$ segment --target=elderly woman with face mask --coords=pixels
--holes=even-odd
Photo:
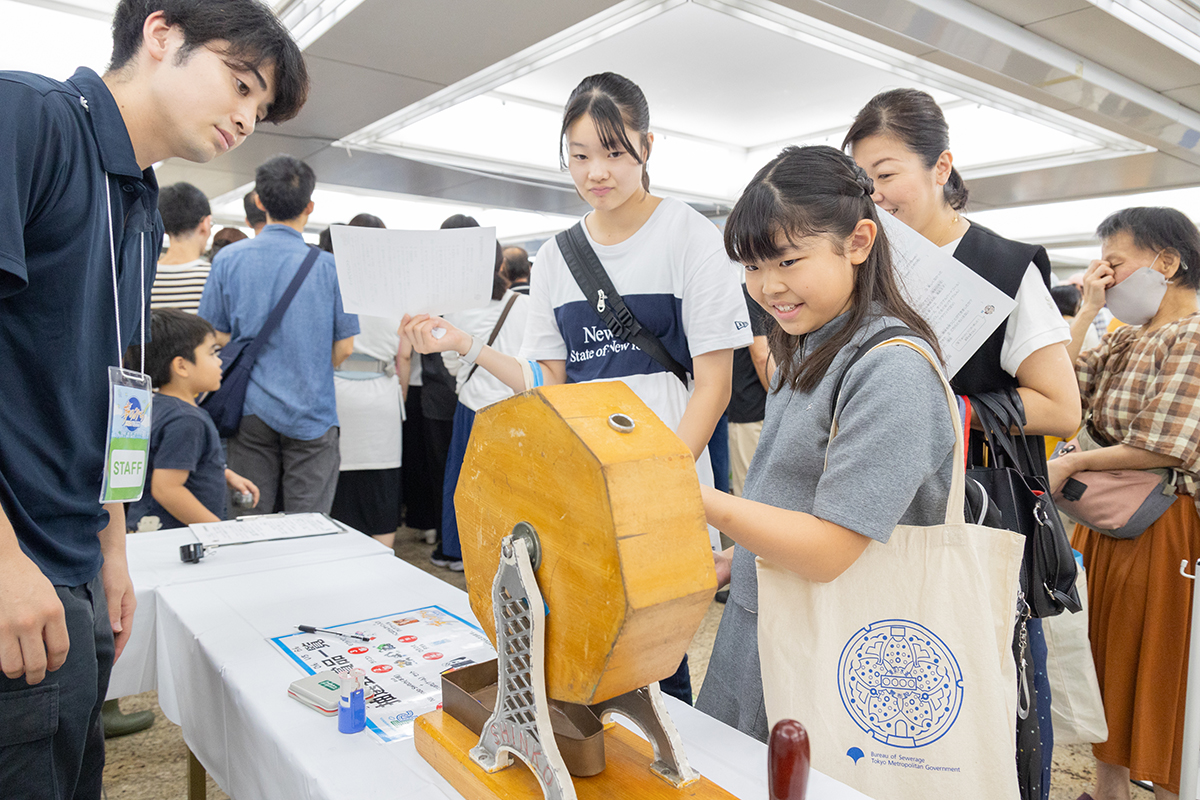
[[[1136,539],[1115,539],[1079,525],[1073,543],[1083,554],[1089,586],[1089,632],[1109,728],[1109,740],[1092,748],[1098,764],[1095,800],[1127,800],[1130,778],[1152,781],[1158,800],[1179,796],[1192,586],[1178,575],[1180,561],[1194,562],[1200,555],[1200,523],[1196,503],[1200,490],[1200,321],[1196,294],[1200,281],[1200,232],[1181,212],[1166,208],[1129,208],[1111,215],[1096,230],[1102,242],[1102,259],[1091,263],[1084,277],[1082,306],[1072,323],[1070,354],[1075,362],[1090,436],[1100,447],[1064,455],[1049,462],[1050,487],[1058,489],[1076,472],[1173,467],[1178,498],[1163,516]],[[1097,348],[1080,353],[1083,337],[1100,308],[1104,306],[1125,325],[1106,336]]]

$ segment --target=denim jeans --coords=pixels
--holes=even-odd
[[[73,587],[55,587],[65,611],[70,647],[66,663],[34,686],[29,686],[23,677],[11,680],[0,673],[0,794],[7,800],[100,800],[104,763],[104,739],[100,713],[107,689],[114,656],[114,642],[101,581],[99,576],[87,584]]]

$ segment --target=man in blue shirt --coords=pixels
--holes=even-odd
[[[282,121],[295,115],[303,104],[309,84],[300,51],[270,10],[254,0],[122,0],[114,13],[114,58],[104,77],[83,68],[65,83],[26,73],[0,71],[0,165],[0,362],[4,402],[0,403],[0,737],[0,795],[24,798],[100,798],[104,756],[100,711],[113,661],[128,640],[135,602],[125,558],[125,521],[121,503],[100,504],[108,414],[108,373],[143,325],[162,232],[153,164],[173,156],[204,162],[240,143],[260,121]]]
[[[359,326],[356,315],[344,313],[333,256],[322,251],[252,368],[238,433],[228,441],[228,467],[259,486],[260,502],[250,513],[331,511],[340,462],[333,368],[350,355]],[[281,154],[261,165],[256,172],[257,204],[266,212],[268,223],[256,237],[224,247],[215,259],[198,312],[217,329],[219,342],[250,341],[257,335],[310,251],[301,234],[313,209],[312,195],[316,181],[312,168],[295,158]]]

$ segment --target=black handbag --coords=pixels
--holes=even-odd
[[[1077,568],[1070,545],[1047,485],[1044,452],[1039,459],[1029,447],[1028,438],[1010,433],[1025,427],[1024,413],[1015,389],[970,396],[972,410],[980,422],[988,453],[988,465],[968,464],[967,475],[982,484],[990,499],[999,507],[1003,528],[1019,533],[1025,537],[1025,550],[1021,573],[1021,590],[1033,616],[1041,618],[1060,614],[1064,610],[1078,612],[1082,607],[1075,585]]]
[[[199,405],[210,414],[221,438],[229,438],[237,434],[243,414],[243,408],[252,368],[258,356],[277,327],[295,295],[311,270],[320,252],[319,248],[309,245],[310,249],[304,261],[258,333],[252,339],[242,338],[227,344],[221,350],[222,368],[222,382],[220,388],[206,396]]]

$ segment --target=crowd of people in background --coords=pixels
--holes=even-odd
[[[265,6],[234,3],[240,14],[192,29],[123,1],[115,14],[113,67],[102,77],[82,69],[67,83],[12,72],[0,77],[5,106],[25,111],[0,117],[0,139],[29,196],[0,198],[1,369],[38,408],[9,403],[0,418],[1,516],[0,688],[9,699],[61,669],[55,682],[88,689],[63,699],[55,781],[99,793],[104,749],[95,742],[109,668],[127,640],[135,602],[124,558],[124,535],[250,514],[325,512],[391,547],[401,525],[415,530],[440,568],[464,569],[453,497],[476,412],[515,393],[550,384],[622,379],[677,434],[694,455],[706,518],[728,540],[713,556],[726,604],[698,707],[761,740],[768,726],[756,626],[759,598],[757,555],[814,582],[834,582],[898,526],[939,523],[959,462],[937,335],[901,292],[882,218],[893,215],[1014,300],[1015,310],[949,383],[960,397],[1006,395],[1024,415],[1015,439],[1043,454],[1047,436],[1088,442],[1027,470],[1052,493],[1088,472],[1160,470],[1178,499],[1137,538],[1117,539],[1079,524],[1071,539],[1088,573],[1089,635],[1110,737],[1096,746],[1096,800],[1127,800],[1129,778],[1152,781],[1159,800],[1179,794],[1191,591],[1171,574],[1200,557],[1200,231],[1181,212],[1162,208],[1125,208],[1098,223],[1099,259],[1057,287],[1045,249],[1007,239],[963,217],[969,193],[954,165],[946,119],[930,95],[908,88],[879,93],[857,115],[841,147],[788,147],[755,175],[721,229],[682,201],[649,191],[653,145],[648,102],[637,84],[613,72],[589,76],[573,90],[563,112],[559,158],[591,211],[561,239],[549,238],[535,255],[497,242],[488,304],[446,316],[361,317],[343,309],[331,231],[309,245],[317,175],[303,160],[281,154],[261,164],[244,202],[245,225],[215,231],[209,199],[186,182],[157,189],[151,165],[172,156],[204,161],[243,141],[257,122],[291,119],[306,102],[308,80],[299,48]],[[106,390],[102,374],[131,342],[126,364],[142,363],[156,391],[145,494],[131,505],[96,502]],[[1047,798],[1053,735],[1041,619],[1020,616],[1012,646],[1034,712],[1016,721],[1022,796]],[[199,404],[223,384],[221,351],[246,350],[264,328],[276,331],[256,354],[238,424],[224,436]],[[638,347],[597,349],[588,344],[614,330],[603,292],[591,297],[576,274],[590,251],[647,334]],[[129,119],[169,117],[200,131],[191,138],[123,125]],[[686,656],[661,689],[690,704],[694,695]],[[859,347],[893,325],[910,346],[860,353]],[[0,763],[6,781],[47,780],[12,757]],[[197,103],[234,122],[232,133],[193,121]],[[96,310],[93,287],[112,284],[117,316]],[[5,731],[28,717],[19,703],[0,708]],[[29,211],[55,202],[74,210],[50,221]],[[147,317],[135,313],[157,260]],[[477,219],[456,213],[441,228],[477,227]],[[348,225],[383,228],[380,218],[360,213]],[[119,707],[107,705],[104,724],[122,725]],[[87,469],[58,469],[62,451]],[[972,430],[968,451],[984,450],[983,436]],[[58,164],[61,180],[38,168]]]
[[[229,470],[206,478],[209,498],[192,518],[168,512],[131,515],[131,525],[184,524],[234,513],[323,511],[390,546],[404,524],[432,547],[431,563],[459,572],[464,567],[452,499],[476,412],[531,385],[525,364],[541,364],[543,383],[624,378],[689,442],[703,481],[750,503],[743,512],[705,496],[710,518],[722,520],[724,580],[734,580],[700,705],[759,739],[766,735],[754,633],[754,556],[773,546],[757,536],[755,503],[807,505],[773,481],[795,468],[795,438],[807,420],[772,416],[769,396],[788,389],[810,394],[820,387],[793,365],[793,343],[847,313],[845,301],[832,302],[833,317],[812,328],[791,320],[786,277],[764,287],[753,269],[739,290],[727,260],[768,263],[790,252],[778,236],[847,225],[872,216],[821,217],[786,176],[799,169],[808,193],[845,181],[874,207],[894,214],[1015,299],[1017,309],[952,382],[964,396],[1011,388],[1024,406],[1026,435],[1042,451],[1041,434],[1069,440],[1084,422],[1104,446],[1091,455],[1051,462],[1044,477],[1057,487],[1073,472],[1103,464],[1175,467],[1179,493],[1196,497],[1197,341],[1195,295],[1200,248],[1192,222],[1170,209],[1128,209],[1101,224],[1102,259],[1061,281],[1051,274],[1044,250],[1004,239],[962,217],[968,191],[953,166],[946,123],[930,96],[907,89],[880,94],[862,110],[845,140],[850,157],[806,149],[786,151],[757,178],[775,199],[794,195],[795,209],[752,206],[749,191],[727,223],[727,256],[716,228],[680,203],[648,194],[649,112],[636,85],[607,73],[586,80],[570,98],[564,118],[565,163],[593,211],[583,235],[650,327],[671,328],[655,315],[685,315],[667,349],[688,366],[686,384],[640,351],[637,365],[570,357],[585,342],[578,330],[596,323],[552,238],[533,261],[524,249],[496,244],[491,300],[482,308],[439,317],[356,317],[341,310],[330,228],[320,231],[320,273],[296,294],[302,310],[264,358],[240,430],[227,442]],[[1186,598],[1129,590],[1119,578],[1127,569],[1165,570],[1200,549],[1200,529],[1193,502],[1182,502],[1135,546],[1080,528],[1074,538],[1091,576],[1093,648],[1115,735],[1097,749],[1097,798],[1120,797],[1131,768],[1168,792],[1177,787],[1182,704],[1158,691],[1152,702],[1133,685],[1134,675],[1180,676],[1183,616]],[[188,338],[184,350],[232,341],[256,331],[297,271],[316,178],[304,163],[282,155],[261,166],[244,208],[254,239],[231,227],[212,236],[212,214],[202,192],[186,183],[163,188],[159,203],[169,239],[154,286],[155,340],[167,348],[178,310],[197,312],[211,324]],[[1105,306],[1105,294],[1139,267],[1156,270],[1170,290],[1144,318],[1116,319]],[[1052,738],[1040,619],[1028,619],[1042,750],[1037,771],[1047,791]],[[917,331],[922,321],[885,293],[861,314],[887,309]],[[894,520],[922,518],[916,486],[895,500]],[[663,688],[691,702],[687,660]],[[1155,642],[1150,664],[1132,665],[1146,649],[1122,644],[1133,630]],[[185,376],[163,374],[160,394],[183,381],[204,388],[187,368]],[[928,478],[942,488],[945,453],[930,460]],[[383,228],[380,218],[360,213],[348,225]],[[479,226],[474,218],[456,213],[442,227]],[[681,241],[693,248],[673,267],[667,255]],[[254,495],[252,508],[232,505],[239,488]],[[772,445],[754,459],[765,420]],[[190,455],[198,465],[213,456],[210,442]],[[875,364],[875,378],[888,385],[886,364]],[[805,554],[795,566],[822,561],[820,552]],[[898,401],[894,389],[881,395],[893,411]],[[162,459],[154,466],[171,472],[178,460]],[[903,414],[911,423],[928,398]],[[922,343],[936,353],[936,341],[928,331]],[[638,265],[661,264],[661,278]],[[926,443],[934,433],[909,425]],[[654,292],[673,299],[658,309]],[[755,543],[746,549],[725,534]],[[642,231],[635,249],[623,244]],[[602,157],[616,151],[627,164]]]

